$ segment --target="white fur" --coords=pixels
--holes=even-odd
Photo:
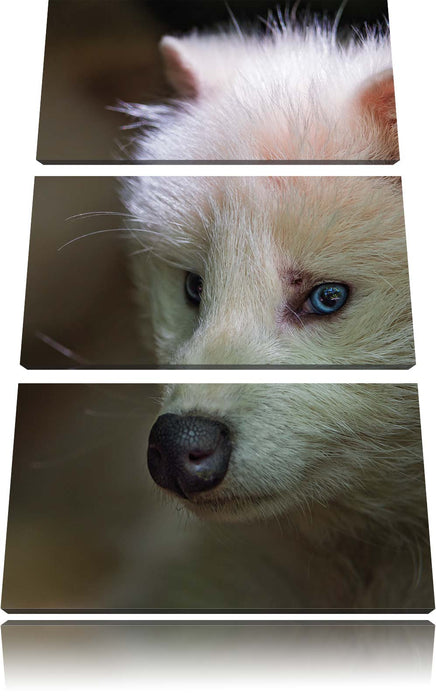
[[[399,178],[369,177],[309,178],[219,177],[133,178],[124,184],[124,200],[135,221],[133,271],[144,316],[150,309],[160,364],[197,365],[243,365],[410,366],[414,362],[412,326],[401,190]],[[306,279],[306,292],[321,282],[341,282],[350,286],[351,294],[345,306],[331,317],[286,315],[282,312],[295,293],[291,275]],[[199,309],[186,300],[184,282],[188,270],[203,276],[204,291]],[[143,320],[144,335],[150,335],[149,323]]]
[[[414,360],[401,189],[398,177],[280,178],[182,178],[133,178],[125,185],[124,199],[135,222],[133,267],[141,303],[150,306],[160,362],[186,365],[243,364],[406,365]],[[239,557],[249,556],[249,570],[274,591],[269,607],[365,609],[430,609],[433,603],[416,387],[405,385],[249,385],[197,385],[168,387],[162,411],[213,416],[230,427],[233,447],[228,473],[220,486],[183,503],[194,513],[224,528],[229,543],[225,553],[219,548],[220,535],[197,525],[195,542],[182,551],[190,567],[209,550],[239,571]],[[342,310],[329,317],[283,318],[283,307],[292,294],[294,275],[309,279],[309,287],[328,280],[350,285],[351,297]],[[233,607],[241,604],[240,589],[248,581],[238,572],[234,588],[194,591],[199,605]],[[192,306],[185,297],[184,283],[187,270],[202,275],[204,286],[200,307]],[[190,608],[189,586],[184,586],[182,599],[172,592],[170,597]],[[261,570],[265,566],[280,570],[279,583]],[[249,600],[268,600],[268,593],[257,588]]]
[[[215,531],[215,538],[227,537],[235,558],[248,556],[250,576],[266,576],[275,591],[274,573],[280,572],[277,604],[290,608],[319,608],[415,610],[433,608],[433,598],[425,492],[416,386],[383,384],[196,385],[168,386],[162,412],[203,415],[219,419],[230,428],[233,447],[228,472],[222,483],[211,491],[196,494],[182,504],[201,518],[219,523],[231,522],[233,530]],[[222,592],[221,599],[231,606],[232,586]],[[252,522],[250,529],[241,529],[243,522]],[[207,590],[201,592],[201,600],[208,601]],[[242,584],[239,574],[235,578],[235,588]],[[273,567],[271,572],[262,572],[262,566]],[[209,530],[209,548],[214,546]],[[186,551],[190,561],[196,554]]]
[[[224,422],[230,429],[233,450],[225,480],[215,489],[192,496],[182,504],[220,531],[197,526],[197,550],[192,542],[181,555],[189,568],[190,583],[170,592],[171,603],[184,607],[244,607],[244,600],[290,609],[428,609],[433,605],[424,481],[416,388],[409,385],[178,385],[168,388],[161,412],[208,416]],[[124,186],[123,197],[134,224],[133,269],[144,317],[151,312],[159,363],[180,365],[367,365],[407,366],[414,362],[401,187],[398,178],[132,178]],[[132,107],[132,112],[156,128],[138,137],[135,157],[146,160],[394,160],[398,156],[387,36],[373,35],[339,46],[333,30],[319,24],[307,29],[276,29],[262,41],[257,35],[192,35],[180,41],[167,38],[162,43],[168,77],[183,97],[173,107]],[[294,297],[322,282],[343,282],[352,290],[347,305],[329,317],[302,316]],[[225,585],[195,588],[189,601],[192,572],[206,556],[208,574],[215,571]],[[187,271],[200,275],[205,283],[199,308],[189,303],[183,293]],[[219,537],[229,538],[227,551],[219,545]],[[235,586],[222,574],[224,563]]]
[[[355,34],[342,44],[337,41],[335,30],[327,24],[315,21],[310,27],[274,26],[265,37],[256,32],[245,33],[192,34],[182,38],[164,37],[161,46],[168,78],[180,96],[165,106],[127,105],[126,110],[148,128],[136,135],[133,159],[158,161],[177,160],[250,160],[396,160],[398,156],[395,114],[381,116],[374,107],[370,89],[386,79],[393,80],[388,32],[369,32],[364,36]],[[383,96],[381,100],[389,102],[389,112],[395,112],[392,86],[390,97]]]

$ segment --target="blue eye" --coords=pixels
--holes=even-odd
[[[349,289],[346,285],[339,283],[324,283],[315,287],[311,292],[308,298],[312,313],[319,314],[330,314],[339,310],[346,303],[349,293]]]
[[[198,275],[191,272],[187,272],[185,280],[185,291],[188,299],[191,304],[199,306],[201,300],[201,296],[203,289],[203,282],[202,278]]]

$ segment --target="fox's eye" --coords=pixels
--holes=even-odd
[[[185,279],[185,289],[187,297],[190,302],[195,305],[199,305],[201,300],[201,296],[203,288],[203,282],[202,278],[198,275],[192,272],[188,272]]]
[[[349,289],[346,285],[339,283],[324,283],[314,287],[306,301],[308,305],[307,311],[310,313],[321,314],[330,314],[336,312],[346,303],[349,293]]]

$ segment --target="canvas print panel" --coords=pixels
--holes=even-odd
[[[350,0],[345,5],[332,0],[278,4],[257,0],[236,0],[231,7],[222,2],[156,2],[152,0],[50,0],[37,158],[42,162],[307,162],[392,163],[399,159],[394,88],[386,0]]]
[[[414,384],[203,384],[166,386],[163,390],[151,385],[69,385],[21,385],[19,393],[2,605],[7,612],[118,612],[226,612],[429,612],[434,605],[417,390]]]
[[[26,367],[242,367],[335,367],[408,368],[415,362],[401,184],[398,177],[186,177],[84,178],[40,178],[36,180],[21,363]]]

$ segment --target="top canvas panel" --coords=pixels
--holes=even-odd
[[[229,5],[221,0],[188,0],[50,0],[49,7],[37,158],[41,163],[195,163],[210,162],[233,163],[395,163],[399,158],[394,90],[386,0],[349,0],[344,9],[338,0],[292,3],[281,6],[270,0],[235,0]]]

